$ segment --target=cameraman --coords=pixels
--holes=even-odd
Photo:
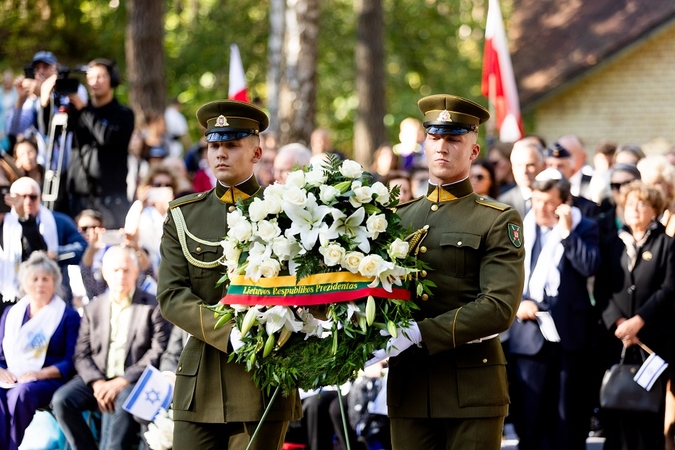
[[[87,104],[75,94],[68,95],[72,106],[69,113],[68,128],[74,132],[70,162],[68,169],[67,186],[70,202],[70,215],[75,216],[85,209],[92,209],[100,211],[107,226],[111,228],[123,228],[126,214],[130,206],[126,193],[127,161],[129,142],[134,129],[134,115],[131,109],[120,104],[114,97],[114,89],[119,83],[119,74],[114,62],[99,57],[89,63],[86,77],[90,92],[90,100]]]
[[[45,150],[44,139],[48,134],[50,121],[52,114],[52,102],[57,106],[67,106],[70,98],[55,94],[53,90],[58,74],[59,64],[57,59],[51,51],[38,51],[33,57],[31,64],[24,69],[24,74],[17,77],[14,84],[17,91],[17,100],[13,108],[8,111],[6,122],[6,132],[10,140],[10,149],[13,149],[17,136],[25,133],[31,129],[38,130],[42,139],[38,141],[40,145],[40,152],[43,158]],[[80,84],[77,91],[77,96],[86,103],[88,97],[85,87]]]

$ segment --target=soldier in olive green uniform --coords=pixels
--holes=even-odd
[[[392,341],[396,348],[387,352],[391,357],[388,387],[388,410],[392,426],[393,450],[500,449],[503,422],[509,402],[504,355],[497,334],[509,328],[517,312],[524,282],[522,222],[518,213],[509,206],[474,193],[469,178],[471,162],[478,156],[480,148],[476,143],[478,126],[489,118],[489,113],[479,105],[465,99],[447,95],[433,95],[419,100],[419,107],[425,117],[427,136],[424,149],[429,168],[430,182],[428,195],[398,206],[404,225],[419,231],[420,241],[411,249],[433,269],[418,274],[436,283],[432,297],[424,294],[416,300],[420,309],[411,327]]]
[[[216,187],[210,191],[179,198],[171,203],[162,241],[158,288],[158,300],[164,317],[192,335],[182,352],[178,366],[173,404],[175,426],[173,449],[245,449],[270,399],[256,387],[244,365],[226,362],[233,346],[229,345],[232,322],[214,331],[215,315],[203,306],[216,304],[225,294],[225,286],[215,287],[225,268],[217,261],[224,255],[220,242],[227,232],[227,213],[234,210],[235,201],[260,194],[261,189],[253,175],[253,165],[262,157],[258,134],[268,126],[268,118],[263,111],[247,103],[229,100],[210,102],[198,109],[197,117],[206,130],[209,164],[218,181]],[[284,398],[278,395],[252,445],[251,449],[266,450],[281,448],[288,421],[301,418],[301,404],[297,394]]]

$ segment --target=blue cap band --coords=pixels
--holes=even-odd
[[[205,138],[206,142],[214,142],[233,141],[243,139],[243,138],[257,134],[253,132],[241,131],[236,132],[232,131],[230,132],[207,132],[207,133]]]

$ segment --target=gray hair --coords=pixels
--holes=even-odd
[[[43,272],[48,274],[54,279],[54,288],[57,295],[63,295],[63,291],[61,286],[62,280],[62,276],[61,271],[57,263],[47,255],[47,253],[43,251],[34,251],[25,262],[20,265],[18,273],[18,278],[19,288],[22,294],[25,294],[25,286],[29,277],[36,272]]]
[[[312,154],[311,150],[305,146],[299,143],[291,143],[281,147],[278,151],[277,157],[281,158],[287,156],[291,156],[297,166],[302,168],[309,165]]]
[[[107,249],[103,255],[101,265],[103,271],[109,265],[111,260],[117,257],[121,254],[126,254],[132,261],[135,266],[140,270],[139,262],[138,257],[133,249],[129,247],[124,247],[119,245],[115,245]]]

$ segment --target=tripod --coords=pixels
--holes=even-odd
[[[58,198],[64,159],[66,152],[68,115],[64,107],[60,107],[58,111],[51,119],[46,159],[46,165],[42,198],[43,204],[52,211],[55,203]],[[58,158],[55,168],[53,163],[54,155],[54,149],[58,127],[60,127],[60,133],[58,137]]]

